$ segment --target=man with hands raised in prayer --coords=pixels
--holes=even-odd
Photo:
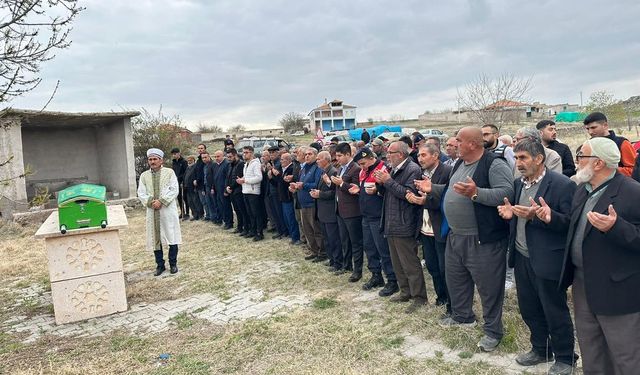
[[[561,287],[572,286],[577,336],[581,349],[584,374],[637,374],[640,367],[640,341],[637,336],[640,329],[640,299],[637,294],[640,289],[640,213],[637,203],[640,198],[640,184],[617,171],[620,156],[620,152],[615,142],[605,137],[594,137],[584,143],[576,157],[578,166],[575,177],[579,184],[573,199],[571,219],[564,256],[563,272],[560,278]],[[541,206],[536,213],[539,218],[548,219],[551,226],[559,225],[553,211]]]
[[[457,135],[459,159],[453,168],[449,183],[442,185],[432,184],[429,180],[415,181],[419,190],[433,195],[436,201],[441,200],[447,222],[450,229],[445,250],[445,272],[452,310],[451,316],[443,318],[440,323],[444,326],[474,325],[476,320],[473,310],[474,285],[478,289],[481,300],[484,322],[484,335],[477,345],[483,351],[494,351],[503,337],[502,313],[505,287],[506,253],[509,230],[508,223],[499,216],[496,207],[502,204],[504,196],[510,199],[513,195],[513,175],[509,164],[501,157],[490,151],[485,151],[481,128],[464,126]]]
[[[523,175],[514,182],[515,197],[513,204],[505,196],[503,205],[497,207],[499,215],[504,219],[510,221],[509,252],[508,263],[514,269],[519,309],[523,319],[530,331],[531,351],[516,356],[516,362],[524,366],[533,366],[541,363],[555,361],[548,374],[571,374],[577,357],[574,351],[573,325],[567,303],[566,288],[558,289],[558,283],[563,260],[563,254],[570,217],[571,204],[576,186],[568,177],[545,168],[545,155],[544,146],[538,142],[526,139],[517,143],[514,149],[516,169]],[[548,225],[552,217],[555,224]]]

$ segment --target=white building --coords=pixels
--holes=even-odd
[[[316,133],[319,128],[324,132],[339,130],[344,130],[355,129],[356,125],[356,107],[351,105],[343,104],[342,100],[334,100],[328,103],[326,102],[320,106],[312,110],[309,114],[310,122],[309,124],[311,133]]]

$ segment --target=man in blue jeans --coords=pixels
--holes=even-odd
[[[280,156],[280,162],[278,167],[274,167],[271,171],[273,177],[272,178],[276,185],[277,198],[281,205],[282,209],[282,214],[283,220],[291,239],[290,243],[294,245],[301,245],[299,228],[296,219],[295,214],[293,194],[289,190],[289,184],[297,181],[294,171],[294,166],[292,162],[292,157],[289,153],[285,153]]]

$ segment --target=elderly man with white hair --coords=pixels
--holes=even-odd
[[[163,167],[164,152],[159,149],[152,148],[147,151],[147,158],[150,169],[141,174],[137,193],[140,200],[147,209],[146,216],[146,234],[147,238],[146,245],[147,249],[154,252],[157,267],[154,276],[158,276],[166,270],[163,255],[162,245],[168,245],[169,249],[168,255],[171,274],[178,272],[177,263],[178,245],[182,242],[178,208],[176,202],[179,191],[179,184],[174,171],[170,168]]]
[[[597,137],[585,142],[577,156],[577,173],[575,178],[579,184],[573,199],[571,221],[562,220],[543,200],[535,214],[540,220],[559,231],[568,230],[568,237],[560,283],[562,288],[572,285],[577,336],[583,358],[582,362],[584,374],[637,374],[640,367],[640,341],[637,336],[640,331],[640,299],[637,294],[640,289],[640,211],[634,203],[640,200],[640,184],[617,171],[621,153],[613,140],[603,137]]]

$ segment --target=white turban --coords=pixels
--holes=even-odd
[[[157,148],[151,148],[147,150],[147,157],[149,157],[153,155],[158,157],[162,159],[164,156],[164,155],[163,151]]]
[[[620,152],[615,142],[608,138],[604,137],[595,137],[587,141],[590,146],[592,150],[592,156],[596,156],[604,162],[610,168],[617,168],[618,164],[620,160],[621,156]]]

